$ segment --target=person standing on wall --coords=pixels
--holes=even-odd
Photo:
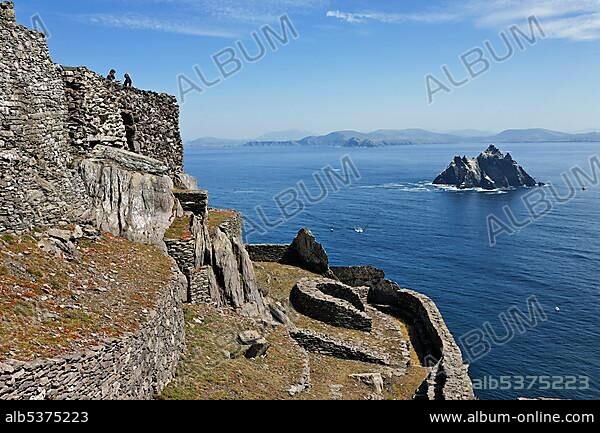
[[[131,88],[133,83],[132,84],[132,80],[129,74],[127,73],[126,72],[124,76],[125,78],[124,87],[127,88]]]
[[[116,79],[116,70],[112,69],[111,69],[107,77],[108,80],[112,82],[114,82]]]

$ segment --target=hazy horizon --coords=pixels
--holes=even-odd
[[[325,136],[336,132],[345,131],[353,131],[368,134],[384,130],[389,130],[398,131],[416,129],[422,129],[426,131],[441,134],[454,135],[460,137],[489,137],[511,130],[531,130],[544,129],[550,131],[571,134],[600,133],[600,128],[574,131],[560,131],[551,129],[531,127],[533,128],[509,128],[505,130],[495,131],[478,131],[482,134],[475,134],[476,129],[467,128],[458,130],[442,130],[422,128],[390,128],[392,129],[379,128],[374,130],[362,131],[355,129],[332,130],[324,132],[317,132],[309,133],[299,137],[303,138],[311,136]],[[196,140],[202,140],[213,139],[217,140],[248,141],[258,140],[261,141],[278,141],[280,140],[264,138],[269,135],[279,135],[287,131],[267,131],[255,137],[223,137],[207,136],[193,137],[189,138],[185,137],[183,141],[188,142]],[[287,138],[280,141],[292,141],[297,140],[297,138]]]

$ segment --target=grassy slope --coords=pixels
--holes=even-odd
[[[81,260],[71,261],[49,255],[38,249],[34,238],[27,236],[20,237],[5,235],[0,240],[0,360],[5,359],[31,360],[40,357],[50,357],[78,351],[97,344],[108,338],[116,337],[135,330],[145,321],[149,309],[153,307],[158,291],[171,276],[170,262],[154,247],[140,245],[106,235],[97,242],[84,241],[80,243]]]
[[[187,350],[179,366],[177,379],[162,393],[162,399],[291,399],[286,390],[299,381],[302,374],[306,354],[292,341],[283,327],[259,329],[252,321],[243,318],[230,311],[220,311],[208,305],[186,306]],[[312,387],[306,392],[294,398],[323,400],[336,398],[347,399],[365,399],[372,391],[368,387],[349,377],[350,373],[385,372],[387,368],[353,361],[346,361],[309,353]],[[315,275],[300,269],[276,264],[258,263],[256,268],[259,284],[269,289],[270,296],[287,306],[290,290],[299,279]],[[265,335],[272,345],[267,357],[259,360],[229,359],[229,353],[239,349],[236,339],[239,332],[253,328]],[[426,375],[421,367],[410,367],[407,375],[396,379],[393,387],[388,390],[385,397],[391,399],[410,399]],[[290,309],[290,316],[302,326],[344,338],[385,345],[385,341],[375,340],[363,333],[331,327],[301,316]],[[393,351],[398,339],[406,338],[406,328],[398,321],[396,331],[382,329],[382,340],[388,338],[386,350]],[[417,361],[413,352],[413,361]]]

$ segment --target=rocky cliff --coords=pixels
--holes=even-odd
[[[134,313],[147,320],[131,321],[131,334],[115,332],[114,339],[89,348],[81,341],[83,354],[67,355],[59,359],[48,359],[36,351],[23,365],[8,347],[0,361],[0,398],[152,398],[174,375],[184,343],[182,302],[202,304],[266,326],[274,325],[273,317],[285,324],[287,314],[258,285],[252,257],[263,254],[327,278],[327,283],[301,293],[307,295],[305,305],[336,311],[344,323],[347,310],[364,319],[362,310],[352,311],[353,305],[361,306],[365,291],[339,285],[325,250],[308,230],[302,230],[289,247],[260,246],[249,251],[242,241],[242,217],[237,211],[208,209],[208,192],[199,189],[195,180],[183,172],[183,149],[178,125],[179,109],[173,96],[135,89],[125,89],[84,68],[68,68],[52,64],[43,35],[16,24],[13,3],[0,1],[0,236],[0,257],[19,257],[26,262],[37,258],[45,265],[40,269],[0,260],[0,297],[11,298],[21,287],[33,287],[27,292],[41,312],[61,296],[72,308],[40,316],[35,310],[28,326],[39,326],[55,338],[77,335],[83,325],[91,327],[89,335],[98,336],[92,327],[98,323],[82,313],[81,300],[94,299],[83,305],[101,319],[112,323],[116,312],[132,313],[131,302],[118,297],[125,294],[140,304]],[[74,332],[66,332],[60,325],[61,313],[73,319]],[[144,296],[144,285],[149,284],[151,275],[155,276],[155,296]],[[356,352],[329,340],[322,344],[345,351]],[[75,393],[72,386],[76,380],[85,386]],[[16,301],[5,303],[20,315]],[[59,264],[66,269],[57,278]],[[494,175],[494,162],[487,169]],[[366,320],[359,329],[370,327]],[[260,352],[269,348],[262,342]]]
[[[473,188],[482,188],[488,190],[503,188],[530,187],[536,186],[537,182],[515,161],[509,153],[505,155],[494,145],[490,145],[486,151],[482,153],[476,158],[470,159],[465,156],[464,157],[456,156],[447,169],[434,180],[434,185],[444,185],[455,186],[462,189]]]

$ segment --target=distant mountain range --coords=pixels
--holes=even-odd
[[[443,133],[433,132],[421,129],[405,129],[401,130],[380,130],[369,133],[364,133],[350,130],[333,132],[327,135],[315,136],[309,136],[299,139],[286,139],[286,140],[262,138],[249,141],[245,140],[228,140],[205,138],[186,143],[191,146],[207,145],[216,146],[231,146],[264,147],[272,146],[285,147],[364,147],[368,148],[417,144],[485,143],[552,142],[600,142],[600,132],[593,132],[573,134],[543,129],[516,129],[504,131],[498,134],[486,135],[478,135],[481,131],[468,130],[449,133]]]

